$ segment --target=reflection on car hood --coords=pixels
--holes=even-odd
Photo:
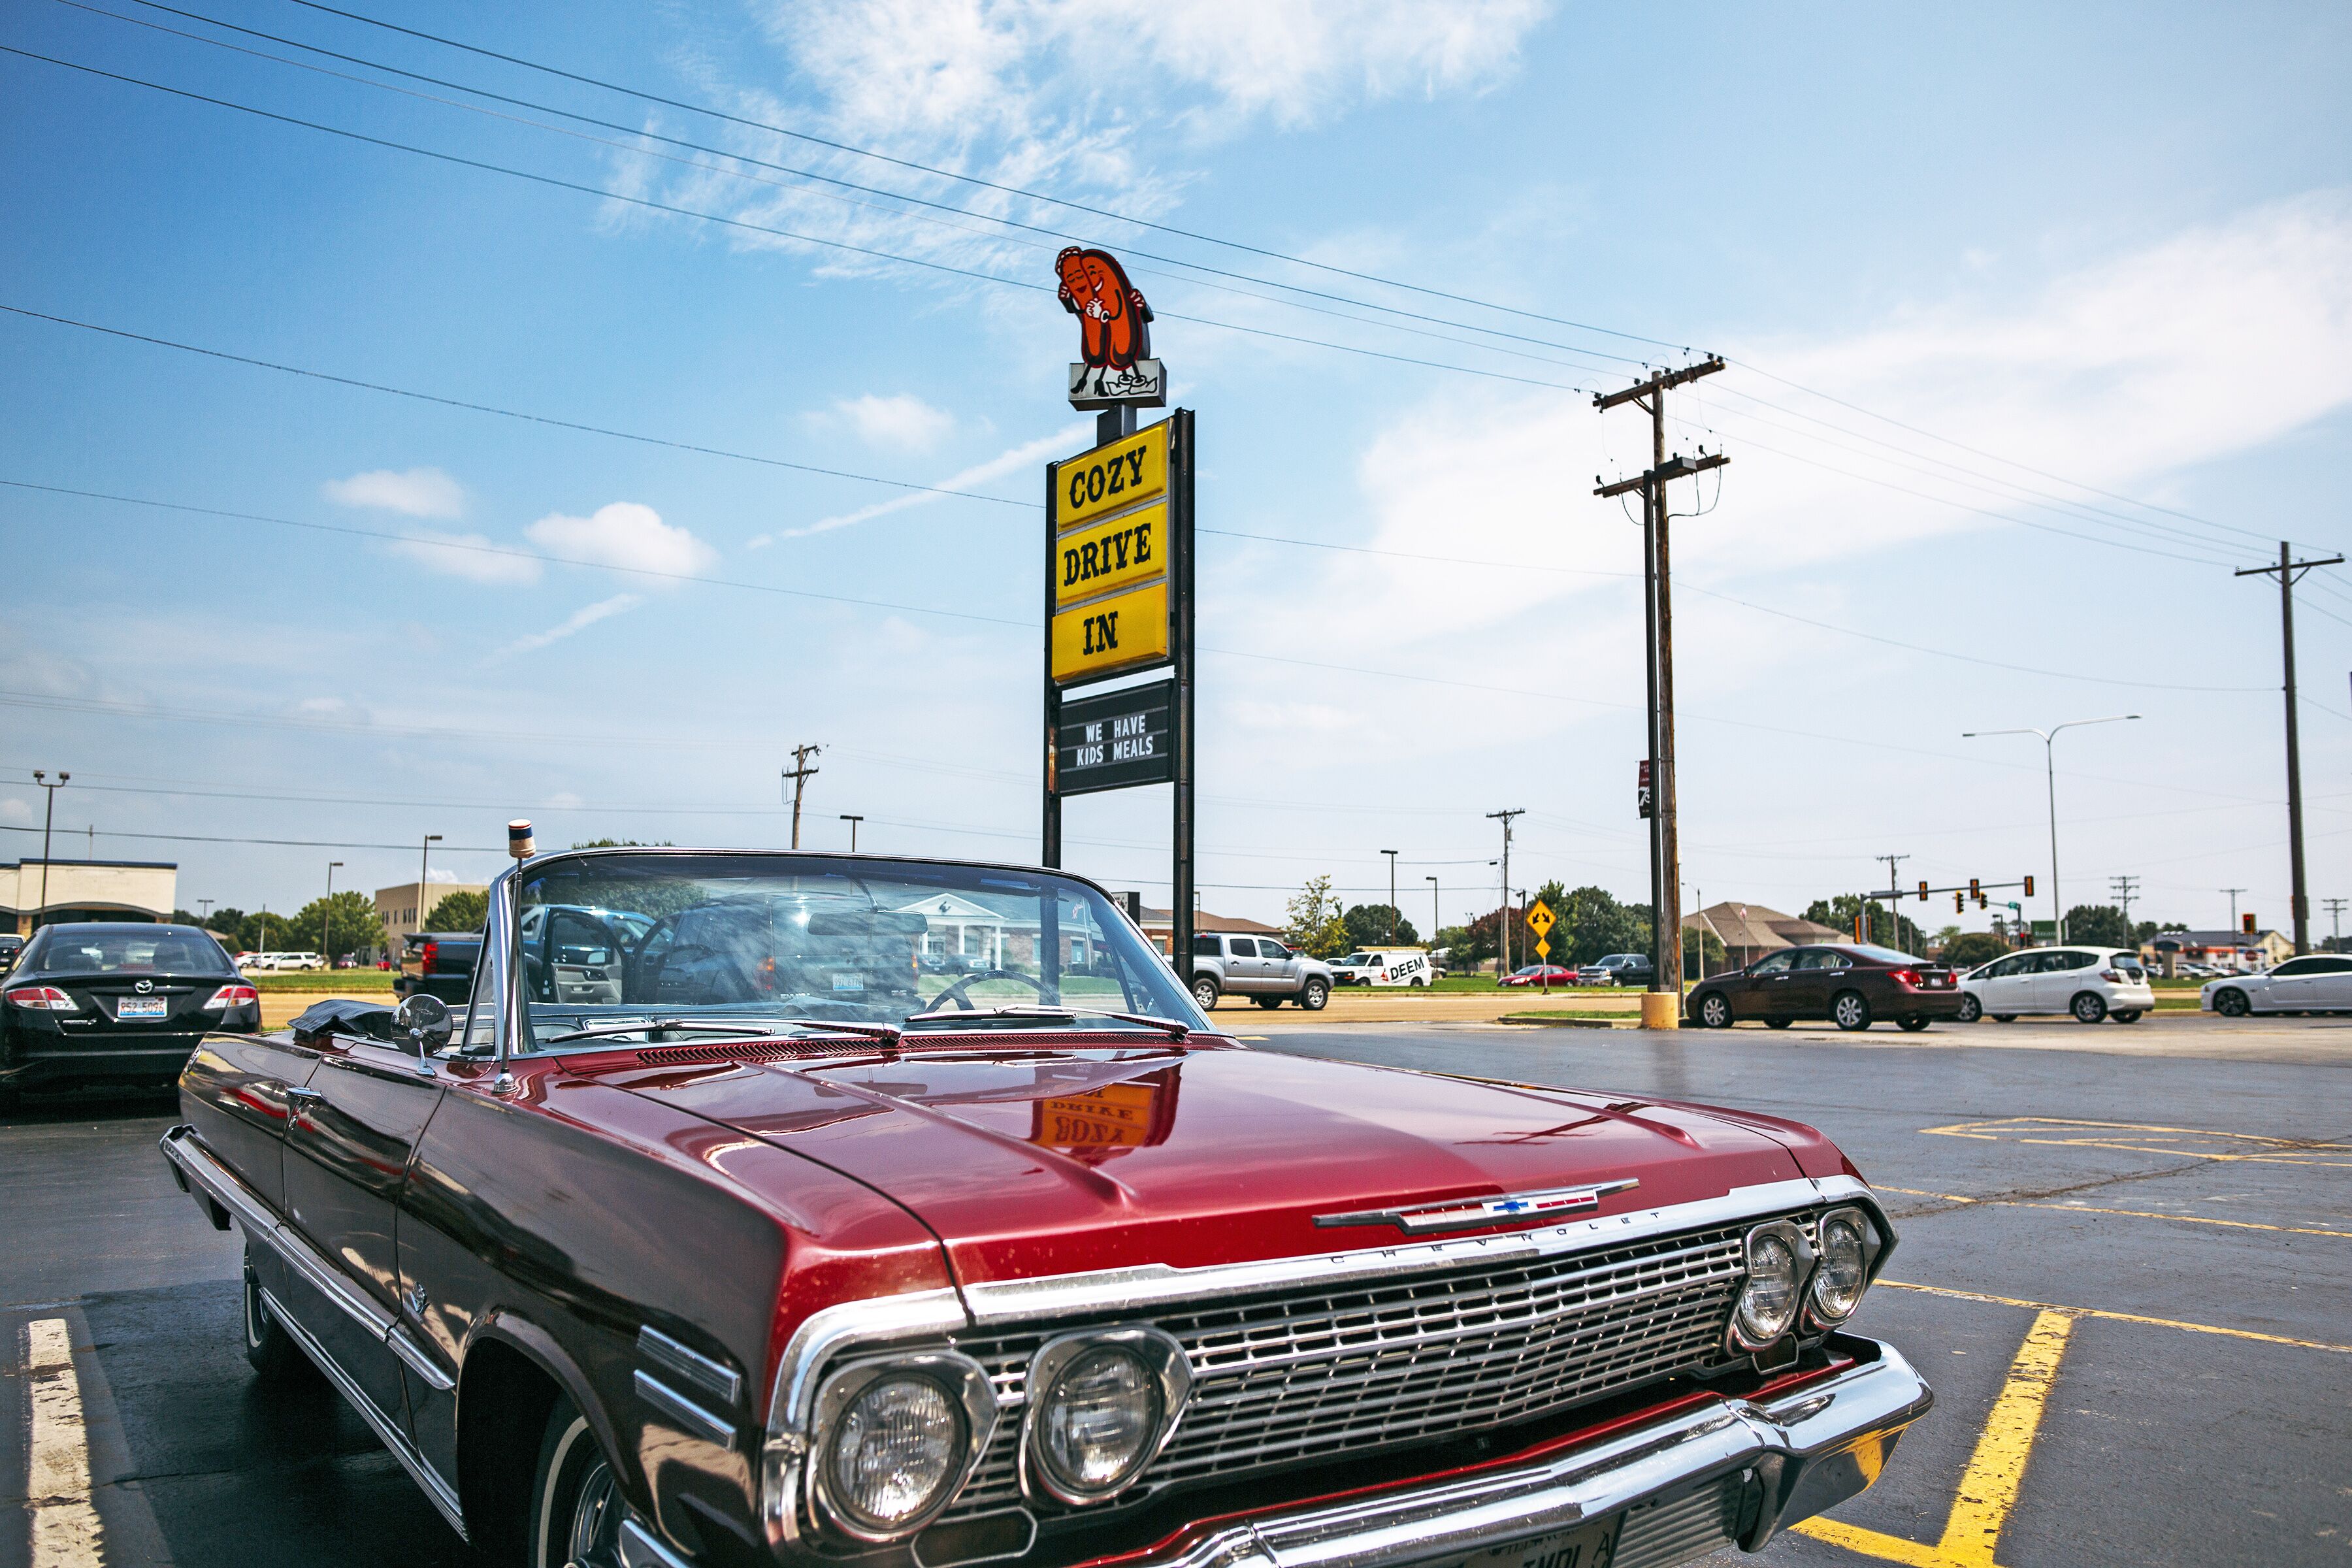
[[[1639,1186],[1604,1198],[1591,1213],[1607,1216],[1718,1195],[1738,1187],[1850,1168],[1824,1139],[1795,1124],[1665,1102],[1477,1082],[1232,1048],[1050,1045],[1034,1038],[955,1053],[837,1062],[739,1062],[601,1072],[600,1078],[807,1156],[871,1185],[909,1208],[945,1241],[959,1277],[968,1282],[1161,1262],[1180,1266],[1379,1247],[1403,1238],[1391,1226],[1317,1228],[1314,1215],[1633,1178]]]

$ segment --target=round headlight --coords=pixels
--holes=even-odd
[[[1137,1354],[1121,1345],[1105,1345],[1087,1350],[1070,1360],[1045,1392],[1038,1412],[1034,1453],[1060,1490],[1082,1496],[1100,1495],[1117,1489],[1129,1480],[1150,1455],[1161,1426],[1162,1406],[1158,1378]]]
[[[841,1411],[825,1460],[830,1501],[855,1523],[877,1534],[898,1531],[936,1506],[961,1475],[967,1451],[967,1424],[961,1404],[940,1383],[922,1375],[888,1374],[876,1379]]]
[[[1834,1210],[1823,1216],[1818,1228],[1820,1261],[1810,1292],[1813,1315],[1826,1322],[1841,1321],[1854,1311],[1868,1283],[1869,1264],[1874,1248],[1869,1221],[1858,1209]]]
[[[1752,1229],[1746,1240],[1748,1275],[1735,1314],[1735,1335],[1748,1348],[1760,1349],[1781,1337],[1794,1324],[1811,1259],[1811,1250],[1801,1232],[1783,1221]]]

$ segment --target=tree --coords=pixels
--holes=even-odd
[[[1310,878],[1287,904],[1288,921],[1284,932],[1285,942],[1317,959],[1327,960],[1345,955],[1351,944],[1338,900],[1331,891],[1331,879],[1325,875]]]
[[[1467,925],[1454,929],[1457,933],[1450,942],[1450,966],[1457,971],[1465,971],[1499,957],[1498,940],[1502,913],[1498,909],[1475,918]]]
[[[1549,938],[1551,949],[1548,961],[1575,968],[1612,953],[1627,952],[1646,953],[1652,950],[1653,915],[1648,906],[1620,903],[1607,889],[1590,885],[1568,891],[1553,882],[1542,890],[1558,921]],[[1515,934],[1515,943],[1527,934],[1523,922]]]
[[[462,890],[446,895],[434,904],[422,929],[437,931],[478,931],[486,929],[488,910],[486,895],[479,892]]]
[[[2136,946],[2135,931],[2119,909],[2112,905],[2078,905],[2068,912],[2063,927],[2069,942],[2097,946],[2124,947]]]
[[[1342,919],[1351,942],[1356,948],[1375,947],[1385,945],[1419,945],[1419,936],[1412,924],[1390,904],[1359,905],[1349,909]]]
[[[236,949],[248,952],[284,951],[299,947],[292,922],[284,915],[264,911],[244,916],[238,921],[235,933]],[[311,925],[311,939],[316,940],[318,926]]]
[[[569,847],[574,850],[645,847],[672,847],[671,841],[661,841],[657,845],[650,842],[607,837],[574,843]]]
[[[1433,950],[1443,952],[1446,954],[1449,969],[1457,970],[1465,967],[1468,961],[1466,951],[1469,929],[1462,924],[1440,928],[1432,935],[1431,943]]]
[[[1989,932],[1968,932],[1958,935],[1943,946],[1941,955],[1944,963],[1956,970],[1970,969],[2005,955],[2010,950],[2008,943],[2000,937]]]
[[[225,906],[214,910],[201,923],[205,929],[234,942],[246,918],[245,912],[233,907]]]
[[[1885,909],[1874,900],[1869,903],[1869,942],[1915,954],[1924,946],[1923,935],[1916,924],[1906,916]],[[1804,919],[1834,928],[1850,934],[1864,902],[1858,895],[1840,894],[1827,900],[1815,900],[1806,910]]]
[[[1702,924],[1685,924],[1683,946],[1685,979],[1695,980],[1720,972],[1726,965],[1727,953],[1724,945],[1715,932]]]
[[[1933,950],[1939,954],[1948,949],[1951,943],[1963,934],[1962,928],[1955,924],[1947,924],[1937,931],[1932,942]]]
[[[370,899],[360,893],[349,890],[310,901],[290,921],[287,945],[298,951],[315,950],[331,962],[341,955],[383,944],[385,932]]]

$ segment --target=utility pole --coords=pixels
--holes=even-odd
[[[1889,891],[1892,926],[1889,946],[1900,946],[1900,894],[1899,861],[1912,857],[1908,855],[1874,855],[1873,858],[1885,862],[1889,867],[1889,876],[1886,885]],[[1867,915],[1869,905],[1865,900],[1864,909]]]
[[[1431,883],[1433,901],[1433,924],[1428,941],[1433,949],[1437,940],[1437,933],[1442,928],[1442,915],[1440,910],[1438,878],[1434,875],[1429,875],[1424,878]]]
[[[420,934],[425,930],[428,911],[426,901],[429,883],[429,847],[431,843],[442,840],[443,835],[425,834],[422,837],[420,865],[420,878],[417,891],[417,904],[415,910],[415,929]],[[387,954],[396,959],[398,954]]]
[[[44,770],[35,769],[33,773],[34,782],[47,792],[43,840],[43,865],[39,907],[37,910],[34,919],[36,924],[47,907],[51,832],[53,826],[55,792],[69,781],[70,773],[60,770],[56,784],[47,784]]]
[[[795,768],[782,771],[782,777],[793,781],[793,820],[791,847],[799,850],[803,797],[806,779],[820,771],[810,764],[808,759],[821,752],[821,744],[803,744],[793,747]]]
[[[1510,972],[1510,930],[1512,922],[1510,903],[1509,855],[1512,837],[1512,819],[1526,813],[1524,807],[1486,814],[1489,819],[1498,819],[1503,825],[1503,853],[1501,858],[1502,908],[1498,917],[1499,937],[1498,979]]]
[[[1679,1026],[1682,974],[1678,837],[1675,789],[1668,481],[1726,465],[1728,457],[1701,453],[1696,460],[1665,454],[1665,393],[1727,367],[1718,355],[1704,361],[1672,372],[1662,371],[1627,389],[1593,398],[1599,412],[1630,402],[1650,413],[1653,424],[1653,467],[1636,478],[1598,487],[1595,493],[1605,499],[1640,489],[1643,500],[1645,613],[1647,633],[1648,739],[1652,796],[1650,858],[1654,924],[1653,975],[1648,993],[1671,1000],[1643,1003],[1643,1027],[1671,1028]]]
[[[2127,928],[2130,924],[2129,908],[2136,898],[2140,879],[2135,876],[2123,875],[2112,877],[2110,881]]]
[[[2231,900],[2231,915],[2229,928],[2233,933],[2238,930],[2239,922],[2237,905],[2238,895],[2249,890],[2243,888],[2227,888],[2220,889],[2229,895]]]
[[[856,853],[858,826],[864,819],[863,816],[856,814],[840,814],[840,819],[850,824],[850,852]]]
[[[2331,952],[2341,952],[2340,917],[2347,903],[2347,900],[2339,898],[2331,898],[2324,900],[2331,916],[2332,925]]]
[[[1391,899],[1389,904],[1388,942],[1392,944],[1397,941],[1396,923],[1398,916],[1396,881],[1398,851],[1394,849],[1382,849],[1381,853],[1390,858]]]
[[[320,955],[331,967],[335,957],[330,951],[330,928],[332,891],[332,872],[345,864],[340,861],[329,861],[327,869],[326,895],[321,910],[321,940]]]
[[[2292,586],[2301,576],[2317,566],[2343,563],[2344,555],[2294,561],[2290,542],[2282,541],[2277,565],[2237,570],[2236,576],[2277,574],[2280,585],[2282,626],[2289,839],[2292,884],[2291,911],[2294,951],[2299,954],[2308,952],[2308,915],[2303,826]]]
[[[214,900],[208,898],[200,898],[196,900],[200,906],[200,924],[208,921],[209,907]]]

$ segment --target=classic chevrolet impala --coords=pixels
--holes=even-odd
[[[468,1005],[321,1004],[278,1035],[213,1034],[191,1060],[164,1153],[205,1215],[246,1237],[245,1345],[261,1378],[325,1377],[354,1405],[451,1525],[489,1555],[541,1568],[835,1562],[885,1568],[1119,1563],[1124,1568],[1654,1568],[1773,1534],[1865,1489],[1931,1394],[1898,1352],[1844,1328],[1895,1241],[1879,1202],[1835,1146],[1801,1124],[1691,1105],[1256,1053],[1213,1032],[1169,967],[1097,887],[1055,871],[868,857],[626,849],[526,858],[500,877]]]

